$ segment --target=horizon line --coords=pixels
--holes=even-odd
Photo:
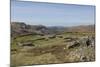
[[[64,25],[51,25],[39,24],[29,24],[24,22],[14,21],[9,22],[12,23],[23,23],[27,25],[38,25],[36,26],[40,25],[50,27],[67,27],[65,26],[69,27],[78,26],[86,26],[91,25],[95,25],[95,23],[87,24],[82,24],[76,25],[78,24],[74,25],[66,25],[66,26]]]

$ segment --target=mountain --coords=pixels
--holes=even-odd
[[[48,27],[41,25],[29,25],[22,22],[11,22],[11,36],[14,37],[19,36],[32,34],[37,35],[37,34],[41,35],[42,33],[42,35],[51,34],[56,34],[64,32],[95,32],[95,25],[87,25],[73,26],[69,27],[55,26],[51,27],[53,26],[49,27]]]
[[[20,36],[24,35],[35,34],[48,34],[49,32],[47,28],[45,26],[41,25],[28,25],[24,23],[20,22],[11,22],[11,36],[14,37],[22,35]]]
[[[76,26],[68,27],[66,31],[69,32],[95,32],[95,25],[79,25],[81,26]]]

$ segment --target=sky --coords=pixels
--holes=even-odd
[[[11,21],[14,22],[25,22],[26,24],[37,25],[53,26],[65,26],[84,25],[95,24],[95,6],[91,5],[83,5],[67,4],[61,4],[47,3],[35,2],[31,2],[17,1],[13,0],[12,2],[11,0]]]

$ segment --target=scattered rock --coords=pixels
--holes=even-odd
[[[70,49],[75,47],[79,47],[80,45],[80,43],[75,41],[73,45],[69,46],[68,49]]]
[[[63,36],[61,36],[59,35],[59,36],[56,37],[63,38]]]
[[[88,46],[90,46],[92,43],[90,39],[87,39],[86,44]]]
[[[32,43],[30,42],[27,42],[23,43],[18,43],[19,46],[36,46]]]
[[[56,38],[56,35],[52,35],[54,36],[47,37],[51,39]]]

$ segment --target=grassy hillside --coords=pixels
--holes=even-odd
[[[34,30],[32,26],[32,29],[31,34],[24,33],[21,33],[25,35],[20,35],[20,32],[16,37],[15,38],[13,34],[16,34],[16,32],[12,33],[13,37],[12,35],[11,44],[11,66],[17,66],[30,65],[47,64],[62,63],[79,62],[84,62],[95,61],[95,33],[93,32],[85,32],[87,31],[83,32],[71,32],[71,31],[69,32],[65,30],[65,29],[64,27],[63,32],[59,33],[59,32],[54,33],[50,33],[47,34],[48,31],[51,32],[50,30],[52,30],[47,28],[43,26],[41,27],[39,26],[40,28],[35,28],[34,26]],[[30,28],[27,29],[25,28],[26,31],[28,31],[28,33],[30,33]],[[45,33],[41,32],[43,31],[40,31],[44,29],[45,28]],[[15,31],[15,28],[14,30],[13,26],[11,30]],[[33,34],[34,31],[37,34]],[[18,31],[17,27],[16,30]],[[23,30],[23,28],[20,28],[21,29]],[[54,32],[56,30],[52,31]],[[18,28],[20,27],[19,25]],[[22,27],[22,25],[20,26]],[[43,28],[43,29],[41,29],[41,28]],[[21,32],[23,31],[19,31]],[[37,32],[38,30],[38,34]]]

